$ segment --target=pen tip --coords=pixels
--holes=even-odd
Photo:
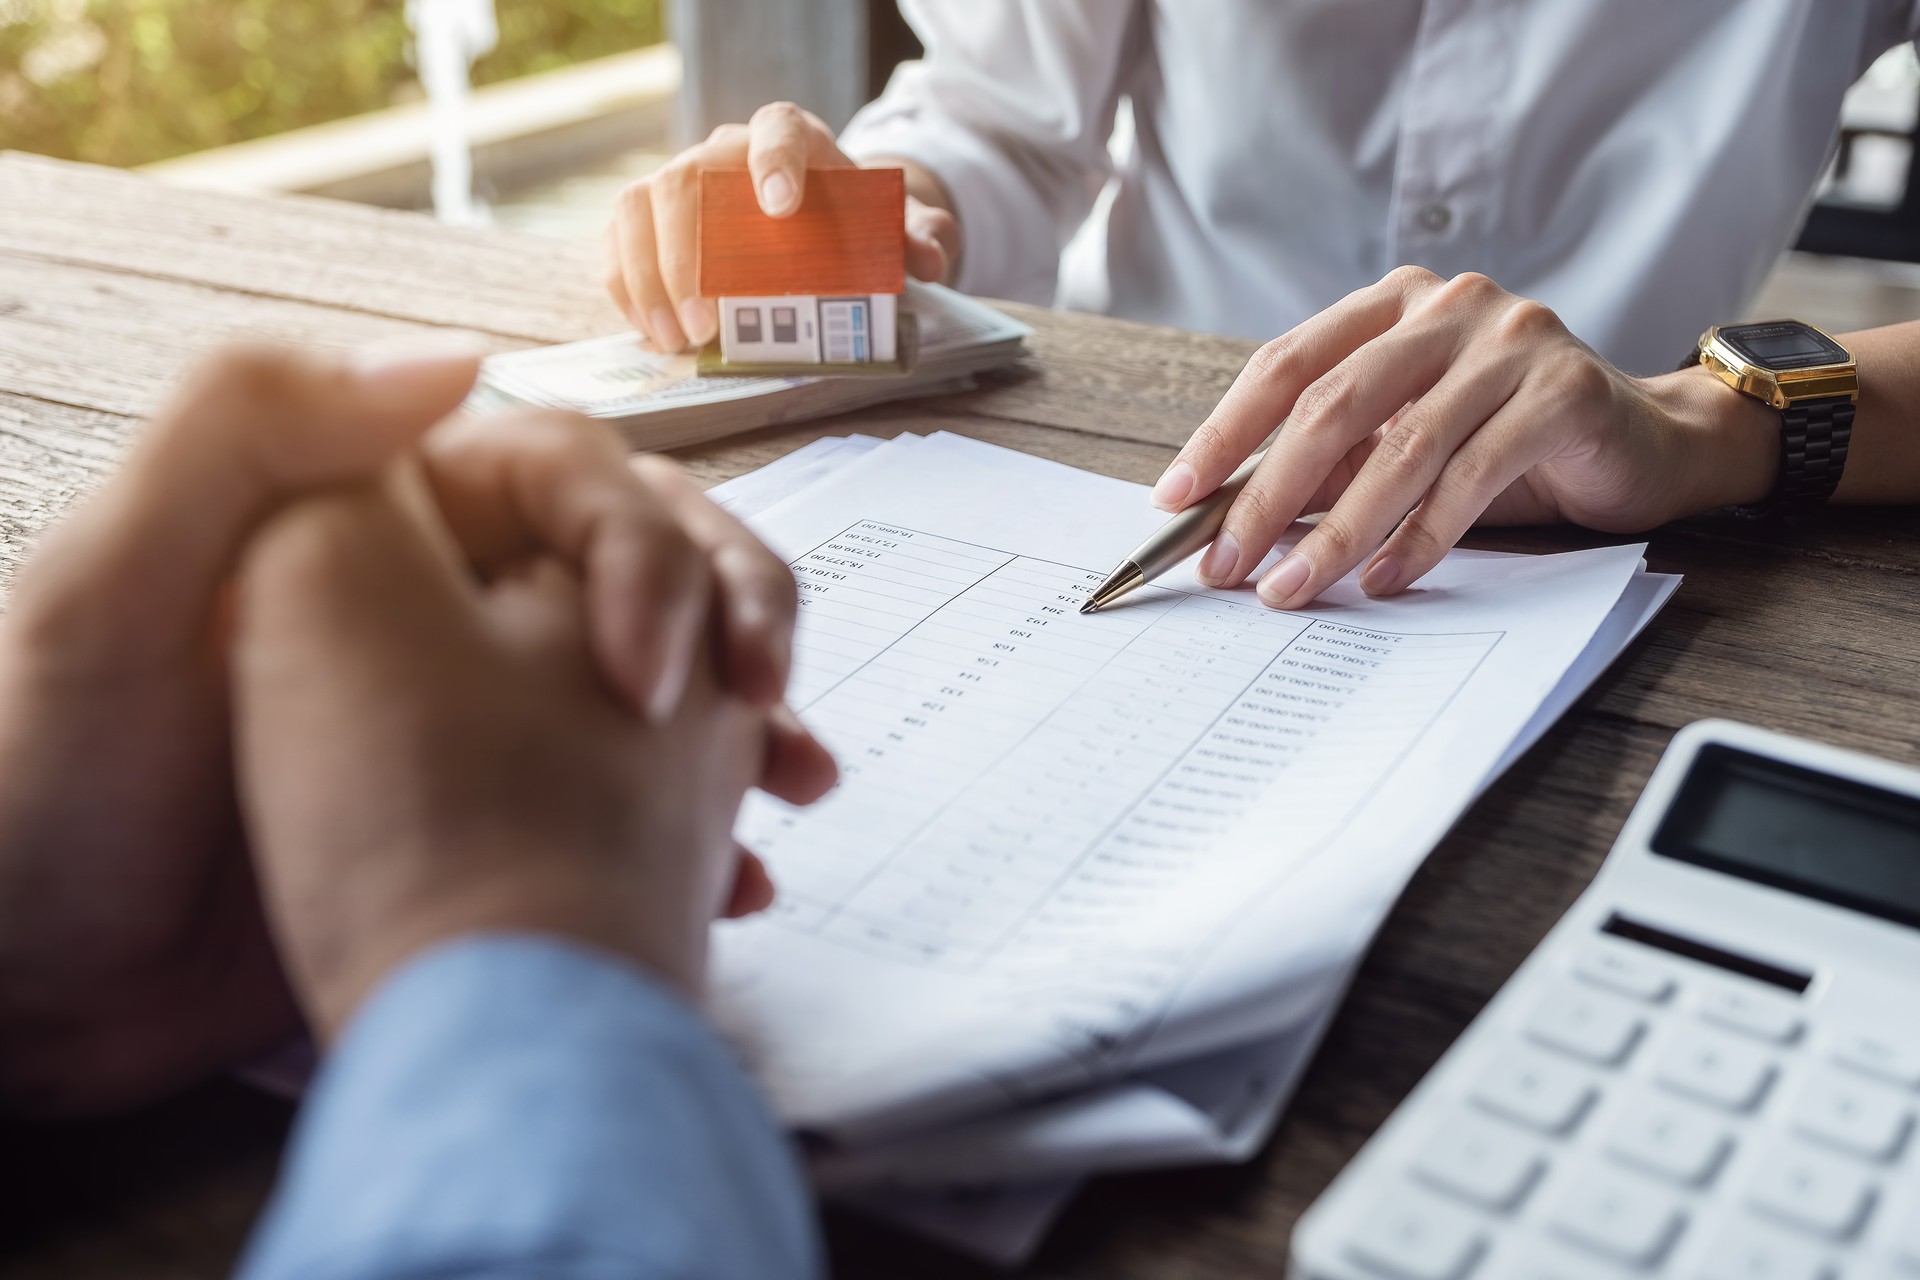
[[[1079,607],[1079,613],[1084,614],[1090,614],[1096,611],[1097,606],[1093,598],[1089,598]]]

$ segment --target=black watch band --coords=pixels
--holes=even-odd
[[[1736,515],[1758,518],[1804,514],[1827,502],[1837,487],[1846,461],[1856,405],[1848,396],[1797,401],[1781,411],[1781,450],[1779,474],[1771,494],[1758,504],[1733,508]]]

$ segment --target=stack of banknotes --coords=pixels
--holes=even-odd
[[[633,332],[505,354],[488,359],[470,407],[480,412],[525,405],[574,409],[615,424],[635,449],[660,450],[682,447],[772,425],[800,421],[888,401],[965,390],[974,375],[1013,361],[1031,329],[997,310],[944,287],[910,282],[903,303],[918,327],[918,355],[911,372],[896,376],[700,376],[692,355],[662,355]]]

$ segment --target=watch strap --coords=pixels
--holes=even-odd
[[[1856,405],[1850,396],[1838,396],[1794,402],[1782,410],[1780,469],[1772,493],[1758,504],[1733,508],[1736,515],[1757,518],[1804,514],[1826,503],[1837,487],[1847,458]]]

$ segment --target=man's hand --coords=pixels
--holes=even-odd
[[[68,1111],[126,1104],[165,1092],[272,1044],[298,1026],[246,859],[233,780],[225,653],[231,575],[252,532],[281,505],[304,492],[367,479],[420,441],[468,392],[477,367],[469,355],[351,362],[252,347],[226,352],[197,369],[103,490],[48,536],[19,580],[0,634],[0,1099],[19,1108]],[[637,475],[604,433],[560,414],[449,428],[432,438],[423,465],[440,501],[496,569],[538,552],[559,556],[586,585],[585,615],[601,671],[637,714],[669,721],[706,650],[714,589],[721,597],[725,683],[769,721],[766,788],[798,800],[831,785],[832,762],[779,704],[789,662],[793,588],[783,565],[665,464],[647,463]],[[734,908],[763,906],[772,892],[756,862],[743,861]]]
[[[225,585],[241,547],[257,522],[289,493],[370,473],[458,405],[474,378],[474,360],[457,356],[374,366],[287,361],[256,351],[234,351],[199,368],[99,494],[48,536],[18,581],[0,636],[0,1090],[13,1105],[56,1110],[112,1105],[158,1094],[275,1042],[298,1024],[261,918],[244,852],[231,771],[221,630]]]
[[[763,211],[774,218],[790,215],[801,207],[808,168],[855,167],[825,124],[812,114],[784,101],[760,108],[747,125],[723,124],[705,141],[679,154],[654,174],[633,183],[622,192],[606,234],[606,288],[629,322],[664,353],[705,346],[717,333],[716,301],[697,295],[698,174],[707,169],[750,169]],[[929,173],[908,161],[878,162],[906,170],[908,196],[906,218],[908,271],[918,279],[940,282],[950,279],[960,251],[959,229],[944,191]]]
[[[1159,480],[1154,502],[1176,512],[1212,491],[1276,429],[1280,431],[1198,566],[1200,580],[1219,587],[1241,584],[1298,516],[1327,513],[1258,584],[1258,596],[1273,608],[1301,608],[1364,561],[1361,587],[1374,596],[1399,592],[1426,574],[1476,521],[1498,525],[1569,521],[1616,533],[1647,529],[1678,516],[1766,494],[1777,452],[1778,418],[1698,369],[1646,380],[1625,376],[1572,336],[1550,310],[1469,273],[1446,281],[1423,269],[1404,266],[1263,347]]]
[[[330,1039],[382,977],[433,943],[476,931],[536,931],[570,937],[627,956],[689,992],[699,986],[708,925],[730,899],[737,864],[730,831],[742,793],[759,778],[767,734],[763,712],[723,693],[707,650],[701,650],[674,718],[661,724],[634,714],[598,675],[578,572],[551,556],[520,556],[478,579],[416,469],[398,468],[382,481],[310,499],[279,515],[252,547],[243,577],[235,653],[237,722],[248,817],[275,928],[317,1031]]]

